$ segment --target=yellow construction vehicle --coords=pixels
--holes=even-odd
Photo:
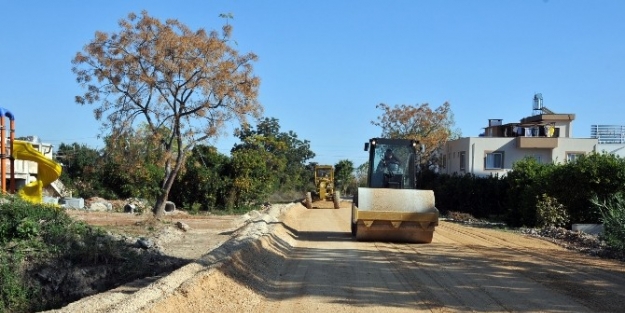
[[[423,151],[423,146],[414,140],[398,139],[372,138],[365,145],[365,151],[369,151],[369,168],[367,178],[367,187],[359,187],[353,199],[351,223],[351,232],[356,239],[362,241],[389,241],[423,243],[430,243],[433,238],[434,228],[438,225],[439,213],[435,205],[434,194],[432,190],[420,190],[416,188],[417,158]]]
[[[314,175],[315,191],[306,193],[306,207],[311,210],[314,206],[313,202],[328,201],[332,201],[335,209],[339,209],[340,200],[340,196],[339,192],[335,190],[334,171],[334,167],[331,165],[315,165],[314,170]]]

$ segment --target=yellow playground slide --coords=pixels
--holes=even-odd
[[[61,174],[62,168],[60,164],[46,157],[41,153],[32,147],[30,143],[23,141],[13,140],[13,154],[15,159],[22,160],[33,161],[38,164],[38,176],[37,180],[26,184],[18,193],[20,197],[30,202],[37,203],[43,202],[43,196],[42,192],[44,187],[49,185],[56,180]]]

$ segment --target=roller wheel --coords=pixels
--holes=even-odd
[[[313,201],[312,200],[312,196],[311,192],[307,192],[306,195],[305,204],[307,209],[312,209],[312,205]]]

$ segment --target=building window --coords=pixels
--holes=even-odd
[[[463,151],[458,153],[459,157],[459,162],[460,160],[459,166],[460,164],[460,169],[461,171],[465,171],[465,152]]]
[[[442,169],[446,168],[447,156],[443,154],[442,157],[441,164],[441,168],[444,168]]]
[[[566,155],[566,160],[567,162],[571,162],[575,161],[581,157],[585,155],[584,154],[583,152],[567,152]]]
[[[503,152],[489,152],[491,153],[486,153],[485,162],[485,169],[503,169]]]

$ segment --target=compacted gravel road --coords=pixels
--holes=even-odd
[[[137,291],[125,293],[112,291],[67,307],[67,311],[83,309],[94,312],[434,312],[622,312],[625,307],[625,270],[622,262],[600,259],[564,249],[547,241],[501,230],[472,227],[441,221],[431,244],[402,244],[382,242],[359,242],[352,240],[349,231],[350,208],[347,202],[342,209],[307,209],[299,204],[286,205],[248,220],[246,226],[233,233],[233,239],[187,266]],[[237,235],[249,238],[254,240],[235,239]]]

